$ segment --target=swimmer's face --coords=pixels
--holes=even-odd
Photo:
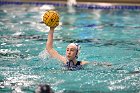
[[[68,60],[73,60],[74,59],[76,55],[77,49],[76,45],[72,44],[69,44],[66,49],[66,56]]]

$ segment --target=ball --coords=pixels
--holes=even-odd
[[[47,26],[51,27],[55,27],[59,25],[59,15],[56,11],[52,10],[48,10],[50,11],[45,12],[43,16],[43,21]]]

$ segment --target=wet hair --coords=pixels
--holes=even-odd
[[[35,91],[35,93],[54,93],[49,85],[45,84],[46,85],[39,85]]]

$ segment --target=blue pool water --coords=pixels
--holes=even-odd
[[[112,9],[114,10],[87,9],[73,8],[75,9],[64,7],[54,7],[60,14],[60,25],[56,29],[54,39],[54,47],[60,54],[65,55],[65,49],[68,44],[72,42],[80,43],[81,47],[81,51],[79,56],[79,60],[85,60],[91,63],[95,61],[100,63],[104,62],[108,62],[112,63],[112,67],[98,66],[91,64],[84,67],[84,70],[74,71],[67,71],[63,69],[63,64],[55,59],[50,58],[48,54],[45,51],[45,45],[49,28],[41,23],[41,16],[45,10],[40,6],[24,4],[22,5],[1,5],[0,8],[0,93],[33,93],[38,84],[49,84],[56,93],[140,93],[140,28],[140,14],[139,10],[130,10]]]

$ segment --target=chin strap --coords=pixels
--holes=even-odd
[[[67,63],[68,67],[70,67],[74,64],[72,60],[68,60],[67,58]]]
[[[74,63],[72,60],[68,60],[66,57],[67,61],[66,63],[69,70],[70,69],[73,67]]]

